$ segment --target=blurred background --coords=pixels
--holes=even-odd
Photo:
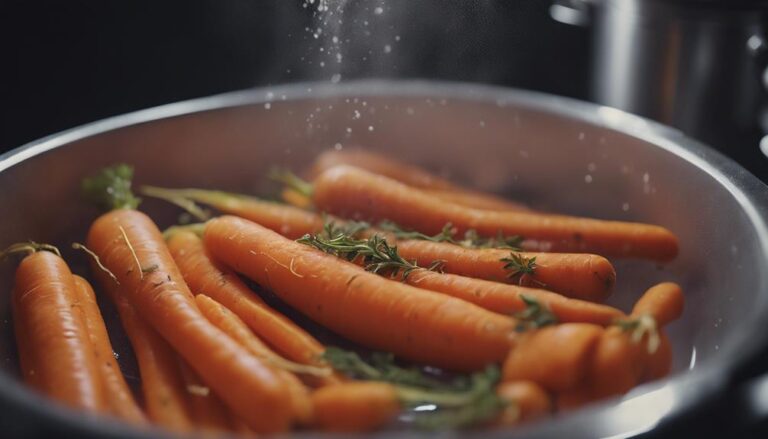
[[[166,103],[250,87],[311,80],[340,81],[366,77],[421,78],[479,82],[529,89],[603,103],[663,121],[725,152],[768,182],[768,120],[765,70],[768,48],[762,37],[766,22],[766,1],[667,0],[623,1],[603,0],[422,0],[417,2],[406,0],[221,0],[104,2],[71,0],[67,2],[7,0],[0,5],[0,151],[8,150],[49,134],[101,118]]]

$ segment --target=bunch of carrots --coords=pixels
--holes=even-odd
[[[361,432],[398,424],[430,429],[508,426],[624,393],[641,383],[668,375],[672,364],[671,346],[663,328],[683,313],[683,294],[674,282],[650,286],[629,313],[603,304],[614,288],[617,275],[607,257],[630,257],[665,262],[677,256],[677,239],[669,230],[653,225],[581,218],[537,212],[525,205],[460,187],[418,168],[364,151],[331,151],[320,155],[304,179],[284,171],[272,176],[284,184],[283,203],[212,190],[141,187],[142,194],[171,201],[202,221],[197,224],[171,227],[164,232],[138,208],[140,200],[131,192],[132,168],[120,164],[83,180],[84,192],[107,212],[93,222],[85,242],[72,245],[88,254],[99,295],[85,278],[73,274],[55,246],[30,242],[10,245],[2,256],[21,255],[13,295],[13,317],[23,380],[32,388],[60,402],[87,412],[107,415],[140,426],[156,425],[178,432],[260,434],[302,429]],[[137,360],[141,389],[131,389],[121,372],[96,298],[113,302]],[[351,350],[326,345],[260,297],[268,291],[297,312],[338,335]],[[215,218],[201,203],[223,214]]]

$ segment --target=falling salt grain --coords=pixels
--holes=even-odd
[[[383,8],[381,7],[376,7],[374,10],[374,14],[377,15],[381,15],[383,12]]]
[[[340,82],[341,78],[341,75],[337,73],[332,75],[330,81],[335,84]]]
[[[354,110],[353,119],[359,119],[361,118],[361,114],[358,110]]]
[[[578,136],[578,140],[583,141],[585,138],[585,134],[584,132],[580,132]]]
[[[596,169],[596,164],[594,163],[589,163],[587,166],[587,170],[590,172],[594,172]]]
[[[346,130],[347,133],[351,133],[352,132],[352,128],[351,127],[347,127]]]
[[[374,127],[372,125],[368,127],[368,131],[374,131]]]
[[[338,151],[343,149],[343,145],[340,143],[335,143],[334,145],[334,149]]]
[[[271,109],[271,103],[268,102],[264,104],[264,108],[268,110]]]
[[[593,181],[593,177],[589,174],[585,175],[584,179],[587,184],[591,183]]]
[[[630,208],[630,204],[627,202],[626,202],[622,204],[622,209],[624,212],[628,212]]]
[[[409,107],[407,108],[406,109],[406,113],[409,115],[413,115],[415,114],[415,110],[413,108]]]

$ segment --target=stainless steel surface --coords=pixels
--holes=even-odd
[[[750,6],[737,7],[727,2],[698,3],[663,0],[599,0],[593,2],[594,45],[593,62],[593,99],[597,102],[658,120],[679,128],[689,135],[732,151],[739,148],[758,149],[756,141],[749,144],[737,144],[757,128],[759,111],[767,96],[761,79],[767,63],[753,51],[754,43],[762,36],[768,16],[766,6],[755,2]]]
[[[612,302],[627,309],[643,290],[660,280],[681,282],[687,294],[687,309],[682,319],[670,328],[675,354],[674,372],[671,378],[639,387],[629,395],[517,430],[531,436],[622,437],[650,430],[661,422],[694,408],[729,385],[733,368],[749,359],[767,341],[763,323],[768,316],[768,194],[766,187],[729,159],[667,127],[614,109],[536,93],[474,85],[426,82],[359,82],[342,85],[304,84],[254,90],[179,103],[101,121],[34,142],[0,158],[0,205],[6,206],[0,228],[0,244],[31,238],[67,248],[70,241],[81,240],[97,212],[78,197],[78,180],[102,166],[121,160],[136,165],[136,182],[175,186],[199,186],[251,192],[259,188],[266,170],[276,164],[299,168],[309,163],[319,151],[333,147],[351,148],[362,145],[435,170],[458,182],[518,198],[545,209],[615,219],[645,221],[666,225],[680,237],[681,255],[663,269],[644,261],[618,261],[618,286]],[[46,424],[82,434],[95,432],[112,436],[151,436],[106,420],[86,419],[51,404],[25,390],[17,380],[7,293],[0,301],[0,404],[47,421],[28,428],[45,428]],[[158,218],[161,226],[168,226],[178,212],[162,203],[147,200],[142,208]],[[0,284],[10,287],[12,263],[0,266]],[[477,437],[507,436],[505,432],[480,432]],[[83,262],[83,255],[66,252],[67,260]]]

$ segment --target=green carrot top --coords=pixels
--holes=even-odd
[[[118,209],[136,209],[142,200],[135,196],[131,190],[131,185],[134,172],[132,166],[122,163],[104,168],[96,174],[92,176],[84,178],[81,184],[81,189],[86,198],[98,206],[106,211]]]

